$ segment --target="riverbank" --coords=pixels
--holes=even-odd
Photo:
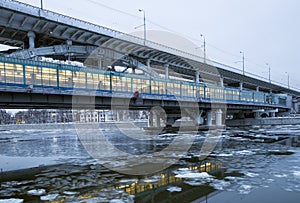
[[[226,120],[226,126],[233,127],[249,126],[256,125],[299,125],[300,123],[300,117],[276,117],[272,118],[262,118],[256,119],[252,118],[238,119],[234,119]]]

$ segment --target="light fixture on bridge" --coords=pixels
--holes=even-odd
[[[271,82],[271,71],[270,64],[268,63],[265,64],[268,66],[269,80],[270,84]]]
[[[144,27],[144,47],[146,44],[146,22],[145,11],[142,9],[137,10],[140,12],[143,12],[143,24],[139,26],[135,27],[135,29],[136,29],[142,26]]]
[[[203,38],[203,42],[204,56],[204,63],[206,63],[206,43],[205,36],[202,34],[199,35]]]
[[[288,72],[284,72],[287,74],[287,81],[288,89],[290,89],[290,84],[289,73]]]
[[[240,52],[242,55],[242,70],[244,76],[245,74],[245,59],[244,52],[240,51]]]

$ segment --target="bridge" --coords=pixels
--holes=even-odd
[[[159,126],[162,118],[168,125],[172,125],[178,119],[182,117],[189,117],[199,124],[214,125],[222,125],[226,117],[260,116],[264,114],[274,116],[298,110],[298,99],[300,92],[273,81],[269,81],[247,72],[243,74],[234,68],[202,57],[117,31],[12,0],[2,0],[0,4],[0,44],[10,45],[18,48],[2,52],[0,58],[0,105],[5,108],[88,108],[92,107],[98,109],[150,109],[151,126]]]

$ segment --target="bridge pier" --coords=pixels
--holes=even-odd
[[[213,113],[210,109],[207,113],[206,124],[208,126],[212,126]]]
[[[221,109],[217,109],[216,112],[216,126],[222,126],[222,113],[223,113]]]

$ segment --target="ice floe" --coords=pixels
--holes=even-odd
[[[219,190],[223,190],[231,185],[231,183],[227,181],[221,180],[214,180],[211,184],[210,182],[210,187],[211,185],[214,189]]]
[[[241,194],[248,194],[253,190],[253,186],[249,185],[242,185],[238,188],[238,192]]]
[[[173,187],[168,187],[167,191],[168,190],[170,192],[181,192],[182,190],[182,188],[175,186]]]
[[[210,175],[206,172],[200,172],[202,173],[194,172],[188,172],[186,173],[178,174],[174,177],[179,178],[192,179],[196,178],[194,179],[201,178],[209,178],[214,177]]]
[[[27,194],[31,195],[40,196],[46,193],[45,189],[35,189],[27,191]]]
[[[22,203],[25,201],[23,199],[11,198],[9,199],[0,199],[0,203]]]
[[[55,200],[58,196],[58,194],[47,194],[49,195],[42,196],[39,198],[43,201],[51,201]]]

